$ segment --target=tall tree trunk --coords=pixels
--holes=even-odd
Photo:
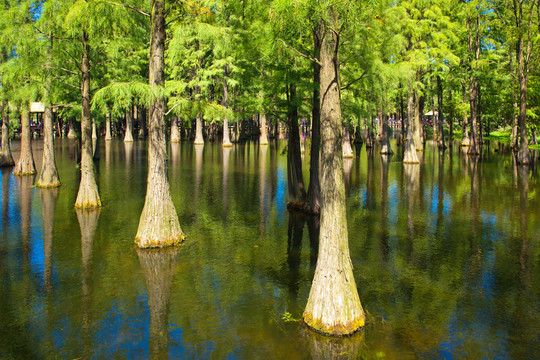
[[[110,140],[112,139],[111,130],[111,123],[110,112],[107,112],[106,117],[106,128],[105,141]]]
[[[260,140],[260,145],[268,145],[268,140],[267,121],[266,115],[265,113],[261,113],[259,121],[260,121],[260,133],[261,131]]]
[[[203,121],[202,117],[200,113],[198,113],[196,117],[196,134],[194,144],[197,145],[204,145],[203,130]]]
[[[468,119],[467,114],[464,114],[464,115],[462,123],[462,137],[461,146],[466,147],[470,145],[469,130],[469,123]],[[467,101],[465,81],[462,84],[462,91],[463,103],[466,103]]]
[[[31,139],[30,119],[29,115],[29,111],[27,106],[22,110],[21,119],[21,143],[20,156],[18,162],[17,162],[13,171],[14,175],[22,176],[27,175],[33,175],[37,173],[34,162],[32,150]]]
[[[415,93],[413,89],[412,84],[410,84],[407,99],[407,119],[408,117],[407,125],[407,129],[405,145],[403,162],[412,164],[419,163],[419,161],[415,144],[414,133],[414,128],[413,121],[415,114],[414,110],[416,101],[415,100]]]
[[[139,122],[140,126],[139,127],[139,133],[138,135],[139,139],[145,139],[147,134],[147,109],[143,106],[141,110],[137,109],[138,113],[140,110]]]
[[[441,149],[446,149],[444,134],[444,127],[443,104],[443,91],[442,80],[440,76],[437,76],[437,86],[438,108],[438,123],[437,121],[439,135],[438,146]]]
[[[468,155],[478,155],[480,151],[479,150],[478,127],[478,80],[476,77],[477,65],[475,71],[471,72],[469,85],[470,91],[469,95],[471,118],[471,130],[470,145],[468,151]],[[469,54],[474,51],[476,63],[478,62],[480,53],[479,28],[479,16],[477,16],[476,25],[475,29],[476,41],[473,40],[472,31],[472,25],[469,26]]]
[[[7,101],[3,101],[1,105],[2,107],[1,111],[2,121],[2,138],[1,143],[2,147],[0,153],[0,167],[9,167],[15,164],[12,156],[10,148],[9,133],[9,125],[8,106]]]
[[[354,279],[349,251],[345,196],[343,159],[341,155],[342,151],[342,130],[339,83],[339,61],[338,56],[339,36],[328,26],[322,39],[321,54],[321,94],[325,94],[321,100],[321,170],[320,176],[321,188],[321,218],[318,260],[312,285],[303,318],[307,325],[319,332],[330,335],[346,335],[354,332],[365,325],[365,317]],[[334,20],[336,14],[330,14]]]
[[[76,132],[75,131],[74,126],[73,119],[70,119],[68,125],[68,131],[67,138],[72,139],[76,138],[77,136]]]
[[[126,125],[126,129],[123,142],[133,142],[133,120],[132,116],[131,109],[128,109],[125,114]]]
[[[50,106],[46,106],[43,117],[43,130],[44,134],[43,149],[43,157],[41,173],[37,182],[37,186],[42,188],[47,187],[57,187],[61,185],[55,160],[54,143],[52,111]]]
[[[519,115],[518,120],[520,140],[519,143],[519,149],[517,159],[518,164],[522,165],[526,165],[530,164],[530,158],[527,135],[526,117],[527,105],[527,87],[529,68],[529,58],[531,47],[531,43],[530,34],[527,40],[527,50],[525,54],[524,45],[523,32],[519,30],[518,34],[517,50],[518,72],[518,78],[520,89]],[[519,8],[516,16],[518,17],[517,22],[520,30],[524,29],[523,22],[523,17],[522,13],[524,0],[519,0],[518,3]],[[529,15],[529,29],[531,28],[532,10],[534,7],[535,1],[529,4],[531,11]]]
[[[148,171],[147,190],[144,207],[141,214],[135,242],[140,248],[163,247],[178,244],[185,238],[181,229],[176,211],[171,197],[167,169],[167,154],[164,117],[166,104],[164,97],[158,97],[150,106],[148,157]],[[151,27],[151,40],[149,74],[149,84],[154,89],[164,86],[164,53],[166,33],[166,26],[164,12],[164,0],[153,0]]]
[[[319,62],[313,62],[313,82],[312,113],[311,125],[312,129],[311,140],[310,167],[310,177],[307,197],[311,211],[317,215],[320,211],[320,184],[319,175],[320,135],[320,77],[321,67]],[[315,23],[313,29],[314,51],[314,58],[320,60],[321,45],[322,27],[319,23]]]
[[[178,126],[178,117],[174,115],[171,121],[171,128],[170,141],[174,143],[176,143],[180,142],[180,134]]]
[[[414,102],[413,122],[412,122],[413,134],[414,142],[417,151],[423,151],[424,147],[423,131],[423,125],[421,112],[422,110],[422,96],[415,91]],[[419,80],[419,74],[417,74]]]
[[[230,139],[230,135],[228,117],[226,116],[224,117],[223,126],[223,141],[222,146],[225,147],[232,147],[232,144]],[[228,74],[228,65],[224,66],[223,90],[223,96],[222,105],[227,108],[228,108],[228,84],[227,80]]]
[[[81,37],[83,50],[81,65],[82,84],[81,88],[82,102],[81,131],[82,148],[81,161],[81,177],[78,194],[75,204],[75,208],[93,208],[102,206],[95,178],[93,157],[92,134],[92,127],[90,113],[90,69],[88,55],[90,52],[87,42],[89,40],[85,31]]]
[[[288,121],[288,144],[287,161],[288,181],[289,201],[288,206],[291,206],[295,208],[304,208],[306,204],[306,193],[303,179],[301,155],[300,144],[300,137],[298,123],[298,108],[296,96],[296,84],[289,84],[289,98]]]

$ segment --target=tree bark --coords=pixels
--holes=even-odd
[[[318,261],[312,285],[303,318],[307,325],[318,332],[330,335],[349,335],[365,325],[365,317],[354,279],[349,251],[345,196],[343,159],[342,155],[342,126],[339,83],[339,61],[338,57],[339,37],[328,25],[322,39],[321,56],[321,170],[320,176],[321,188],[321,218]],[[335,14],[330,14],[335,22]]]
[[[76,138],[77,136],[77,135],[74,128],[73,120],[71,119],[70,121],[69,119],[68,130],[67,138],[72,139]]]
[[[82,84],[81,88],[82,102],[81,131],[82,148],[81,159],[81,177],[78,194],[75,204],[75,208],[94,208],[102,206],[100,197],[95,179],[93,156],[93,148],[91,135],[92,129],[92,122],[90,116],[90,69],[88,56],[90,50],[87,44],[88,39],[85,31],[81,37],[83,50],[81,65]]]
[[[41,173],[37,182],[37,186],[41,188],[48,187],[57,187],[61,185],[55,160],[53,127],[53,123],[51,107],[47,106],[45,109],[43,117],[43,131],[44,135],[43,148],[43,157]]]
[[[413,132],[414,142],[417,151],[423,151],[424,147],[423,130],[423,124],[421,110],[422,112],[422,103],[423,101],[420,95],[415,91],[414,104],[414,111],[413,124],[412,122],[413,128]],[[417,73],[418,78],[421,77]]]
[[[22,176],[27,175],[33,175],[37,173],[33,157],[31,141],[30,118],[29,114],[29,110],[26,108],[22,110],[21,119],[21,143],[20,156],[18,161],[13,171],[14,175]]]
[[[159,97],[150,105],[149,128],[148,161],[148,171],[147,190],[144,207],[142,211],[135,241],[138,247],[142,248],[161,247],[176,245],[183,241],[184,237],[171,196],[167,170],[167,156],[164,117],[166,104],[164,97]],[[166,33],[166,26],[164,12],[164,0],[155,0],[152,7],[150,60],[149,71],[149,83],[153,88],[164,87],[164,53]]]
[[[519,117],[518,115],[519,135],[520,139],[519,144],[519,149],[517,159],[518,164],[522,165],[526,165],[530,164],[530,158],[527,135],[526,119],[527,103],[527,87],[529,68],[529,59],[531,44],[530,34],[527,43],[527,52],[525,55],[524,46],[523,31],[518,31],[517,53],[518,69],[518,79],[520,88]],[[523,29],[523,0],[518,1],[517,23],[519,30]],[[534,8],[534,1],[528,5]],[[532,9],[531,11],[530,18],[532,17]],[[530,27],[530,20],[529,19],[529,29]]]
[[[10,148],[9,133],[9,123],[8,108],[7,101],[3,101],[1,105],[2,107],[1,111],[2,121],[2,138],[1,143],[2,147],[0,153],[0,167],[9,167],[15,164],[12,156]]]
[[[410,84],[407,99],[407,124],[406,137],[403,162],[411,164],[419,163],[415,144],[414,133],[414,125],[412,124],[412,120],[414,116],[415,93],[413,89],[412,84]]]
[[[320,76],[321,68],[319,62],[313,62],[313,93],[312,104],[311,135],[310,171],[309,187],[307,196],[311,212],[318,215],[320,211],[320,188],[319,175],[320,135]],[[320,60],[321,45],[322,27],[319,23],[315,23],[313,29],[314,51],[314,58]]]
[[[98,138],[97,129],[97,127],[94,119],[92,119],[92,139],[94,140]]]
[[[171,121],[171,130],[170,141],[174,143],[176,143],[180,142],[180,134],[178,126],[178,117],[176,116],[174,116]]]
[[[468,114],[464,114],[463,120],[462,123],[462,137],[461,146],[466,147],[470,145],[469,130],[469,123],[467,115]],[[463,82],[462,87],[462,91],[463,103],[467,102],[465,86],[465,82]]]
[[[133,142],[133,120],[132,116],[131,109],[128,109],[125,114],[126,125],[126,129],[123,142]]]

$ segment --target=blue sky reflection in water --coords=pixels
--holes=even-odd
[[[98,185],[105,205],[97,214],[77,213],[73,207],[78,188],[77,143],[58,139],[56,153],[62,186],[55,195],[31,186],[33,179],[16,178],[7,170],[2,170],[0,273],[0,358],[147,358],[167,355],[171,358],[235,359],[270,358],[302,359],[331,357],[405,359],[409,358],[528,359],[540,354],[539,246],[540,218],[538,171],[535,163],[529,176],[522,175],[510,156],[494,144],[487,146],[481,158],[469,158],[457,147],[442,154],[429,145],[418,167],[404,168],[399,154],[386,161],[363,147],[345,168],[351,256],[361,300],[368,315],[368,325],[360,334],[335,343],[308,332],[297,322],[283,320],[285,313],[298,320],[306,303],[317,256],[317,223],[287,212],[286,158],[282,144],[262,148],[251,143],[224,150],[214,143],[195,150],[191,144],[171,144],[169,168],[172,195],[187,241],[179,250],[141,253],[132,245],[144,201],[146,178],[146,142],[125,145],[117,140],[102,145],[97,173]],[[33,142],[36,165],[41,167],[41,141]],[[305,154],[304,175],[307,183],[309,154]]]

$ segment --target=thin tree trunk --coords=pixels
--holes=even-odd
[[[57,187],[61,185],[55,160],[54,144],[53,125],[51,106],[46,106],[43,117],[43,130],[44,134],[43,149],[43,157],[41,173],[37,182],[37,186],[42,188],[47,187]]]
[[[319,175],[320,135],[320,76],[321,68],[319,62],[313,62],[313,81],[312,116],[311,125],[312,129],[311,140],[310,167],[310,176],[307,196],[311,212],[318,214],[320,211],[320,186]],[[316,23],[313,30],[314,50],[314,58],[320,60],[322,28],[320,24]]]
[[[81,133],[82,146],[81,163],[81,178],[77,198],[75,204],[75,208],[94,208],[102,206],[100,197],[95,179],[92,139],[91,137],[92,127],[90,115],[90,98],[89,94],[90,90],[90,69],[88,55],[90,51],[87,44],[88,39],[86,33],[87,32],[83,32],[82,39],[83,51],[81,64],[82,82],[81,90],[82,100]]]
[[[407,98],[407,111],[408,109],[407,118],[408,118],[407,125],[407,129],[405,145],[403,162],[412,164],[419,163],[419,161],[415,144],[414,133],[414,127],[412,123],[414,116],[415,93],[411,84],[409,86],[409,90]]]
[[[289,201],[288,206],[290,206],[303,209],[306,204],[306,193],[303,179],[301,155],[300,144],[300,139],[298,123],[298,108],[296,102],[296,85],[292,83],[289,87],[288,136],[287,168],[288,174],[288,181]]]
[[[437,86],[438,108],[438,124],[439,132],[438,130],[439,136],[438,147],[441,149],[446,149],[444,134],[444,130],[443,101],[443,91],[442,80],[440,76],[437,76]]]
[[[174,143],[176,143],[180,142],[180,134],[178,126],[178,117],[176,116],[174,116],[171,121],[171,130],[170,141]]]
[[[223,126],[223,141],[222,146],[225,147],[232,147],[232,144],[230,138],[229,124],[228,117],[226,116],[224,117]],[[223,96],[222,105],[227,108],[228,108],[228,84],[227,80],[228,72],[228,65],[224,66],[223,90]]]
[[[133,121],[132,116],[131,109],[128,109],[125,114],[126,125],[126,129],[123,142],[133,142],[133,130],[132,132],[133,126]]]
[[[517,50],[518,72],[518,78],[520,89],[519,115],[518,120],[520,138],[517,159],[518,164],[522,165],[526,165],[530,164],[530,157],[528,143],[526,122],[527,100],[527,85],[529,69],[529,57],[531,46],[530,34],[527,40],[527,51],[525,55],[524,45],[523,32],[519,31],[518,35]],[[517,15],[518,28],[523,30],[523,17],[522,12],[523,4],[523,0],[519,0],[518,3],[519,8]],[[532,17],[532,9],[529,15],[529,29]],[[533,9],[535,2],[533,2],[528,5]]]
[[[27,175],[33,175],[37,173],[33,157],[31,141],[30,119],[28,110],[26,107],[22,110],[21,119],[21,143],[20,156],[18,161],[13,171],[14,175],[22,176]]]
[[[92,139],[94,140],[98,138],[97,129],[97,127],[94,119],[92,119]]]
[[[169,246],[177,244],[183,241],[184,237],[171,196],[167,170],[167,154],[164,117],[166,104],[164,97],[158,97],[150,106],[148,157],[148,171],[147,190],[144,207],[142,211],[135,241],[138,247],[144,248]],[[150,59],[149,72],[149,83],[151,87],[156,88],[164,86],[164,53],[166,33],[166,26],[164,12],[164,0],[155,0],[152,10]]]
[[[144,106],[140,111],[139,121],[140,121],[139,133],[138,135],[139,139],[145,139],[147,134],[147,110]],[[136,110],[139,111],[139,109]]]
[[[465,114],[463,118],[462,125],[462,137],[461,146],[466,147],[470,145],[469,130],[469,124],[467,114]],[[462,91],[463,103],[466,103],[467,101],[465,86],[465,82],[463,82],[462,85]]]
[[[318,260],[312,285],[303,318],[307,325],[319,332],[330,335],[349,335],[365,325],[365,317],[354,279],[349,251],[345,196],[343,157],[341,156],[342,150],[342,130],[339,85],[338,35],[328,27],[322,39],[321,54],[321,94],[325,94],[321,98],[321,170],[320,176],[321,188],[321,218]]]
[[[421,104],[422,100],[420,95],[416,91],[415,93],[414,99],[414,103],[413,122],[409,125],[412,125],[414,142],[417,151],[423,151],[424,147],[423,135],[422,126],[423,126],[421,118]]]
[[[3,101],[1,106],[2,106],[1,112],[2,120],[2,138],[1,143],[2,147],[0,153],[0,167],[9,167],[15,164],[12,156],[10,148],[9,133],[9,123],[8,108],[7,101]]]
[[[474,72],[472,72],[470,76],[470,84],[469,82],[470,92],[469,94],[470,98],[471,126],[471,130],[470,145],[468,151],[469,155],[479,155],[478,132],[478,81]],[[479,59],[480,50],[479,33],[479,18],[477,15],[476,36],[476,40],[473,44],[473,38],[470,33],[472,30],[472,24],[469,28],[469,52],[472,53],[473,51],[473,46],[474,44],[475,57],[476,63]],[[475,70],[477,72],[477,66]]]
[[[268,141],[267,120],[266,115],[264,112],[260,117],[260,133],[261,131],[260,140],[260,145],[268,145]]]

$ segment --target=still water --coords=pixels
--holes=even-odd
[[[133,242],[144,201],[147,157],[145,141],[126,144],[116,140],[101,146],[96,176],[104,207],[96,212],[75,211],[73,207],[78,189],[77,142],[57,140],[56,153],[62,188],[43,190],[32,187],[34,177],[14,177],[8,169],[1,172],[0,285],[0,359],[152,358],[205,359],[308,359],[312,358],[377,359],[528,359],[540,357],[540,187],[536,165],[529,174],[516,167],[512,156],[494,145],[485,147],[482,157],[468,158],[458,146],[441,154],[429,143],[419,166],[404,166],[398,153],[388,160],[365,148],[357,149],[355,158],[345,161],[350,247],[356,282],[369,324],[351,338],[329,340],[305,330],[298,320],[306,303],[316,263],[318,222],[287,212],[287,179],[284,143],[261,147],[251,143],[224,150],[216,143],[197,148],[190,144],[171,144],[169,170],[172,195],[187,242],[177,249],[164,251],[137,251]],[[41,167],[40,141],[33,144],[37,168]],[[309,156],[305,156],[304,174],[307,182]]]

